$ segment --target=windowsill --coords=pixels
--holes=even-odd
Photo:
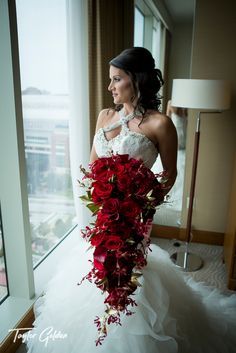
[[[18,323],[32,306],[37,298],[42,294],[49,280],[52,278],[56,271],[60,262],[70,249],[74,247],[78,240],[79,236],[79,228],[75,227],[71,232],[53,251],[34,271],[35,287],[35,296],[32,300],[23,298],[10,296],[0,305],[0,316],[1,320],[0,325],[0,345],[9,334],[9,330],[16,327]]]

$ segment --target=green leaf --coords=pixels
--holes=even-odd
[[[105,277],[96,283],[98,284],[96,285],[102,285],[107,283],[107,277]]]
[[[95,203],[90,203],[85,206],[93,213],[94,216],[96,213],[97,213],[100,207],[99,206],[94,204]]]
[[[137,278],[141,277],[143,274],[139,272],[135,272],[137,273],[133,272],[131,276]]]
[[[91,202],[91,198],[90,197],[86,195],[83,195],[79,197],[82,201],[89,202]]]

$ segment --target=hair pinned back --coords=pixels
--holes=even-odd
[[[159,110],[161,102],[161,98],[158,92],[164,83],[160,69],[155,68],[155,61],[150,51],[145,48],[141,47],[133,47],[124,50],[117,56],[110,61],[109,64],[114,66],[123,70],[131,77],[135,91],[136,97],[138,97],[137,106],[144,114],[148,109]],[[120,104],[115,110],[120,110],[121,106]]]

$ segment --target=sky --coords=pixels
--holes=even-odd
[[[22,90],[30,86],[36,87],[42,90],[46,90],[55,94],[68,94],[67,69],[67,49],[66,16],[66,9],[65,0],[16,0],[17,11],[18,33],[20,59],[21,81]]]

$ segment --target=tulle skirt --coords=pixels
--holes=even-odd
[[[91,264],[88,260],[92,257],[92,251],[86,251],[88,244],[81,238],[75,247],[60,266],[56,276],[48,283],[46,294],[38,299],[34,305],[35,317],[34,328],[29,333],[26,341],[28,353],[111,353],[195,353],[206,352],[231,353],[236,352],[236,294],[226,296],[216,290],[195,282],[189,278],[172,264],[167,253],[156,245],[151,245],[152,250],[148,256],[148,264],[143,271],[143,275],[139,281],[143,285],[136,290],[134,298],[138,305],[131,310],[135,312],[132,316],[121,316],[122,326],[112,324],[108,326],[108,334],[102,345],[96,346],[97,330],[94,321],[95,317],[103,314],[105,309],[104,296],[96,286],[85,280],[80,286],[76,284],[89,272]]]

